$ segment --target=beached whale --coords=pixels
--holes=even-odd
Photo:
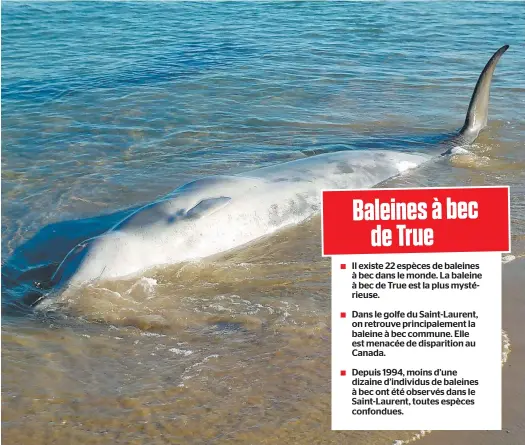
[[[507,45],[499,49],[491,58],[480,75],[471,99],[464,125],[458,133],[424,153],[399,152],[384,150],[344,151],[313,156],[236,175],[205,177],[182,186],[158,201],[135,210],[102,234],[79,243],[66,256],[55,272],[52,282],[59,285],[80,284],[94,280],[123,278],[135,275],[153,267],[202,258],[237,247],[290,225],[302,222],[320,211],[321,189],[368,188],[441,155],[448,155],[454,147],[472,143],[487,123],[487,118],[490,86],[494,70],[502,54],[508,49]]]

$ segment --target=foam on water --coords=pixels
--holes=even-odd
[[[189,350],[184,350],[177,348],[173,348],[169,349],[170,352],[174,352],[175,354],[187,356],[193,354],[193,351]]]
[[[466,155],[471,154],[473,153],[465,147],[455,147],[451,150],[451,154],[468,154]]]

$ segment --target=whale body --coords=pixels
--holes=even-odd
[[[184,185],[159,201],[141,208],[101,236],[81,243],[70,252],[59,269],[60,279],[69,278],[71,283],[80,283],[96,279],[107,279],[127,277],[155,266],[202,258],[242,245],[287,226],[302,222],[320,211],[320,190],[330,188],[364,188],[372,186],[385,179],[417,166],[430,159],[429,155],[375,151],[361,151],[328,153],[232,176],[214,176],[200,179]]]
[[[398,152],[385,150],[345,151],[318,155],[235,175],[206,177],[183,185],[158,201],[139,208],[101,235],[81,242],[69,252],[57,269],[52,279],[58,285],[81,284],[95,280],[125,278],[141,273],[153,267],[203,258],[238,247],[288,226],[302,222],[321,211],[321,189],[355,189],[371,187],[431,160],[440,155],[448,155],[454,147],[473,142],[487,123],[489,91],[493,73],[500,56],[509,48],[505,45],[495,52],[480,75],[471,99],[464,125],[458,133],[425,153]]]

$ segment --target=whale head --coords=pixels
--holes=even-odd
[[[59,266],[52,280],[59,285],[68,284],[79,284],[99,280],[126,277],[150,265],[163,260],[158,256],[159,249],[156,249],[154,243],[145,236],[137,236],[137,233],[127,233],[123,231],[112,231],[101,236],[84,241],[73,248]]]
[[[154,266],[165,264],[187,259],[195,251],[199,252],[210,243],[203,240],[203,232],[213,232],[213,226],[200,223],[208,217],[226,206],[230,201],[229,197],[219,197],[200,199],[188,209],[181,206],[180,196],[176,196],[145,206],[116,225],[109,231],[97,237],[89,239],[76,245],[68,254],[57,269],[52,281],[60,286],[64,284],[80,284],[97,280],[124,278],[134,275]]]

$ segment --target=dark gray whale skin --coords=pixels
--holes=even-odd
[[[9,315],[24,314],[31,311],[47,294],[53,291],[57,284],[52,279],[65,256],[78,244],[102,234],[134,212],[138,208],[133,208],[91,218],[59,222],[42,228],[37,234],[16,249],[9,259],[2,266],[2,314]],[[474,89],[463,126],[459,131],[450,135],[436,138],[436,134],[428,137],[429,150],[445,156],[449,155],[454,147],[470,144],[475,141],[479,134],[487,124],[490,87],[494,71],[499,60],[510,45],[505,45],[495,52],[482,71]],[[389,140],[384,138],[373,142],[364,142],[363,147],[367,149],[375,146],[382,148],[403,147],[399,140]],[[426,141],[418,141],[418,146],[425,145]],[[317,150],[313,150],[313,156],[318,155]]]
[[[494,53],[490,60],[488,61],[480,75],[471,98],[464,124],[458,134],[445,141],[444,144],[448,148],[441,155],[448,155],[454,147],[470,144],[475,141],[481,131],[486,127],[488,120],[488,114],[490,91],[490,87],[495,69],[501,57],[508,49],[510,45],[504,45]]]

